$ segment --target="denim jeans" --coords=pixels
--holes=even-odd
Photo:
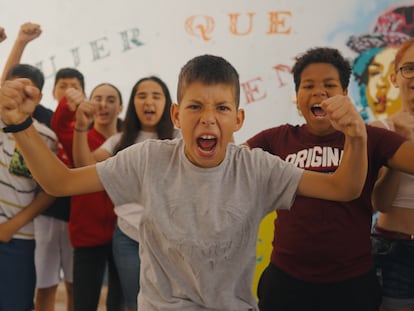
[[[36,280],[34,258],[35,240],[13,239],[7,243],[0,243],[0,311],[28,311],[33,310],[33,304]]]
[[[399,240],[389,239],[382,237],[372,237],[372,248],[375,267],[378,276],[383,289],[383,306],[389,308],[393,308],[414,307],[414,241],[406,240]]]
[[[140,268],[139,247],[138,242],[130,238],[119,229],[118,224],[114,230],[113,241],[113,254],[116,267],[118,271],[126,305],[129,309],[137,310],[137,296],[140,288],[139,281]]]

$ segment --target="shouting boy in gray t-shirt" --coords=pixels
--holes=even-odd
[[[327,112],[334,127],[343,132],[346,138],[345,148],[340,167],[331,175],[302,170],[267,153],[232,144],[234,132],[240,129],[244,120],[244,111],[239,108],[239,79],[237,71],[224,58],[208,55],[192,58],[181,70],[178,85],[177,104],[172,107],[171,116],[175,126],[181,129],[183,138],[164,141],[148,140],[125,149],[113,157],[95,165],[70,170],[60,163],[43,145],[27,119],[31,109],[31,98],[34,92],[23,80],[4,85],[0,92],[0,105],[2,117],[7,124],[14,124],[15,135],[32,173],[46,190],[55,195],[69,195],[106,190],[116,206],[133,202],[141,204],[144,208],[139,234],[141,263],[139,310],[257,310],[257,304],[251,291],[251,287],[255,266],[255,247],[258,228],[263,216],[276,209],[289,209],[296,194],[331,200],[350,200],[358,197],[362,189],[367,171],[366,132],[365,125],[355,108],[339,95],[322,102],[322,108]],[[93,118],[93,113],[86,113],[76,117]]]

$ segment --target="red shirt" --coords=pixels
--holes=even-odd
[[[71,196],[71,208],[69,224],[69,230],[71,242],[74,247],[83,247],[96,246],[106,244],[112,241],[112,235],[115,227],[116,219],[112,202],[105,191],[88,194],[75,196]],[[73,163],[72,150],[74,120],[75,112],[70,111],[65,96],[59,103],[57,108],[54,113],[51,124],[52,128],[55,132],[67,158],[64,162]],[[97,148],[107,139],[93,128],[88,131],[88,142],[89,146],[92,151]]]
[[[383,129],[367,126],[368,136],[368,153],[369,165],[367,179],[362,194],[358,199],[348,202],[338,202],[297,196],[293,205],[290,210],[279,210],[276,217],[271,262],[279,268],[295,278],[309,282],[334,282],[344,280],[361,275],[368,272],[372,267],[370,233],[373,207],[370,199],[372,190],[379,170],[401,145],[404,139],[395,133]],[[304,169],[328,173],[334,172],[338,166],[343,151],[344,135],[340,132],[324,136],[316,136],[308,132],[305,125],[300,126],[282,125],[262,132],[247,141],[248,145],[252,148],[259,147],[286,160]]]

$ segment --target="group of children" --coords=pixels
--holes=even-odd
[[[56,197],[85,195],[104,191],[109,197],[118,216],[118,228],[134,241],[139,241],[139,256],[131,260],[135,263],[140,262],[138,310],[316,310],[343,310],[370,311],[379,310],[382,298],[381,288],[372,263],[370,228],[374,202],[392,202],[396,171],[414,174],[412,131],[412,120],[399,117],[393,121],[394,131],[365,124],[347,93],[352,67],[335,48],[311,48],[298,57],[292,69],[298,108],[306,122],[302,125],[282,125],[259,133],[240,146],[233,143],[233,134],[243,126],[244,112],[239,106],[240,88],[238,72],[228,61],[219,56],[203,55],[192,58],[181,68],[177,88],[177,104],[159,99],[170,96],[163,84],[151,77],[138,82],[132,91],[123,130],[92,151],[87,141],[89,133],[107,120],[92,92],[90,101],[86,101],[81,90],[66,91],[66,112],[72,114],[71,141],[66,148],[66,153],[73,154],[73,163],[77,168],[70,168],[55,156],[43,138],[31,116],[39,102],[40,90],[27,79],[6,80],[0,90],[0,107],[4,138],[14,142],[31,174],[45,192]],[[254,269],[257,231],[263,217],[275,209],[277,213],[271,262],[261,277],[258,288],[258,304],[251,290]],[[395,82],[401,85],[414,77],[414,48],[408,45],[396,63]],[[140,99],[149,94],[155,98],[153,104],[140,106]],[[404,111],[408,116],[412,96],[407,94],[407,105]],[[1,268],[6,270],[11,263],[3,261],[0,247]],[[385,167],[389,169],[377,183],[379,171]],[[388,196],[386,200],[378,200],[377,193]],[[123,260],[127,255],[118,254],[115,259]],[[390,296],[390,302],[404,298]],[[406,85],[404,94],[410,92],[411,86]]]
[[[106,192],[102,192],[78,196],[54,197],[41,193],[31,205],[19,204],[12,213],[7,211],[6,221],[0,223],[1,241],[7,242],[12,238],[19,238],[18,229],[28,221],[32,229],[31,219],[41,212],[34,220],[34,232],[30,236],[31,247],[27,253],[31,264],[26,264],[31,273],[21,272],[13,286],[7,287],[10,292],[18,293],[24,283],[26,289],[17,302],[16,296],[8,296],[5,287],[0,302],[0,310],[32,310],[34,285],[36,281],[35,309],[43,311],[54,310],[56,292],[62,269],[67,293],[67,310],[93,310],[97,309],[106,268],[108,272],[107,310],[136,310],[139,287],[139,259],[135,228],[129,228],[123,217],[130,219],[131,209],[135,212],[135,206],[114,207]],[[54,112],[39,104],[41,96],[32,115],[36,125],[47,130],[59,159],[68,167],[82,166],[84,154],[89,155],[93,149],[98,162],[138,141],[150,138],[169,139],[179,135],[172,122],[168,112],[172,102],[167,85],[158,77],[152,76],[141,79],[133,86],[125,118],[121,125],[118,115],[123,109],[121,92],[113,85],[106,82],[96,86],[91,92],[90,98],[86,101],[84,77],[76,68],[62,68],[56,72],[53,95],[58,104]],[[41,30],[39,24],[25,23],[21,28],[6,63],[2,81],[27,77],[41,92],[44,81],[43,74],[34,66],[19,63],[26,44],[40,36]],[[87,125],[81,131],[80,116],[75,120],[75,111],[95,109]],[[19,265],[8,262],[4,265],[12,276],[15,270],[21,270]],[[15,141],[9,133],[2,137],[10,143],[10,148],[15,147]],[[6,154],[4,161],[6,168],[12,165],[13,160]],[[50,200],[35,206],[34,202],[45,196]],[[33,265],[33,234],[36,242]],[[19,199],[20,194],[17,190],[11,194]],[[33,183],[32,176],[28,173],[27,178]],[[14,172],[10,172],[9,180],[13,178]],[[16,186],[10,181],[9,187]],[[4,204],[12,204],[11,200]]]

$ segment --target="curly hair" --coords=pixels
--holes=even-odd
[[[301,80],[301,75],[304,69],[309,65],[315,63],[327,63],[333,65],[338,71],[341,85],[344,90],[348,88],[350,80],[352,69],[351,63],[346,59],[342,55],[338,50],[334,48],[324,47],[316,47],[308,50],[297,58],[292,70],[295,86],[295,91],[297,92],[299,88]]]

